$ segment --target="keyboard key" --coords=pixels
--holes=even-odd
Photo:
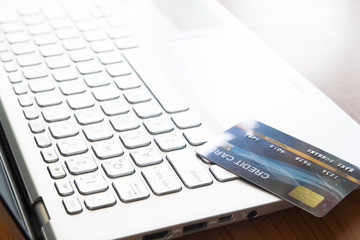
[[[204,144],[207,140],[211,138],[210,134],[201,127],[196,127],[198,128],[194,128],[186,130],[185,130],[183,134],[186,139],[189,143],[190,144],[194,146],[198,146]]]
[[[102,71],[102,67],[95,59],[93,60],[82,62],[78,62],[76,65],[77,68],[80,73],[86,75],[86,74],[90,74],[97,73]]]
[[[108,186],[103,176],[99,173],[89,173],[91,174],[87,174],[76,177],[74,181],[76,186],[81,194],[85,194],[83,195],[89,194],[106,191],[108,188]]]
[[[63,121],[51,124],[49,127],[49,129],[53,137],[58,139],[63,138],[71,137],[72,136],[76,136],[79,132],[79,131],[73,121],[69,120],[67,121]]]
[[[71,20],[70,20],[66,18],[62,18],[63,19],[58,19],[50,21],[49,23],[52,29],[57,30],[63,29],[66,28],[71,28],[73,24],[72,24]],[[66,17],[66,15],[64,16]]]
[[[133,160],[135,163],[137,165],[141,167],[147,166],[155,164],[161,163],[163,160],[160,154],[156,148],[152,146],[148,146],[150,147],[141,148],[131,151],[130,155]]]
[[[210,171],[218,181],[223,182],[229,181],[231,180],[238,179],[240,178],[236,175],[217,165],[213,165],[211,166],[210,167]]]
[[[18,83],[13,85],[13,89],[15,93],[15,94],[20,95],[26,94],[28,91],[26,85],[22,83]]]
[[[17,21],[19,17],[15,9],[11,8],[2,8],[0,14],[0,23],[4,23],[13,22]]]
[[[179,133],[166,133],[155,137],[155,139],[154,139],[156,143],[161,150],[166,152],[181,149],[187,147],[183,139]]]
[[[42,109],[42,114],[46,122],[55,122],[65,120],[70,118],[70,115],[67,108],[65,106],[61,105],[57,106],[55,106]]]
[[[114,180],[113,185],[113,186],[121,201],[126,203],[139,200],[145,199],[149,197],[150,195],[145,185],[139,177],[135,176],[129,176],[131,177],[126,177],[119,179]]]
[[[44,162],[49,163],[57,162],[59,159],[57,154],[55,150],[56,149],[50,148],[46,148],[48,149],[43,149],[41,152],[41,154],[43,158]]]
[[[31,4],[24,4],[21,6],[17,6],[17,11],[20,15],[24,16],[31,15],[39,14],[40,12],[39,8],[38,7]]]
[[[28,107],[33,105],[33,99],[27,94],[25,95],[21,95],[18,97],[18,101],[21,106],[24,107]]]
[[[57,29],[56,32],[57,37],[61,40],[65,40],[75,38],[77,38],[79,35],[78,31],[74,28],[70,27],[71,28],[65,28]]]
[[[90,31],[91,30],[95,30],[99,28],[99,23],[97,21],[93,20],[88,20],[90,21],[85,21],[77,22],[76,25],[77,29],[82,32]]]
[[[151,140],[149,138],[147,133],[141,129],[137,129],[139,130],[126,131],[128,132],[120,133],[120,135],[119,135],[122,142],[126,148],[131,149],[146,146],[151,144]]]
[[[0,54],[0,60],[3,62],[9,62],[13,60],[13,57],[11,53],[9,52],[3,52],[1,53]]]
[[[33,44],[32,43],[24,42],[26,43],[21,43],[13,44],[11,47],[12,52],[16,55],[19,55],[33,53],[35,52],[35,48]]]
[[[82,138],[78,137],[73,137],[69,138],[63,139],[57,142],[57,146],[62,156],[70,156],[79,154],[84,153],[88,151],[88,149]]]
[[[121,100],[110,100],[112,101],[108,101],[101,104],[101,107],[103,111],[106,115],[111,116],[122,114],[129,112],[129,105],[125,102]]]
[[[99,41],[91,42],[90,45],[91,49],[96,53],[100,53],[107,52],[114,50],[114,46],[112,42],[113,41],[107,40],[103,40]]]
[[[30,130],[34,133],[41,133],[45,131],[45,128],[40,120],[32,120],[34,121],[30,121],[29,124]]]
[[[23,54],[25,55],[20,55],[16,57],[17,62],[19,66],[24,67],[36,65],[39,65],[41,62],[40,56],[37,54]]]
[[[87,126],[84,127],[83,130],[85,137],[90,141],[98,141],[108,139],[113,137],[113,134],[109,127],[105,124],[103,123],[99,123],[101,124],[95,124]]]
[[[110,64],[123,62],[123,58],[121,54],[117,52],[113,51],[109,51],[111,52],[104,52],[97,54],[97,56],[100,62],[105,65]]]
[[[40,78],[47,77],[48,75],[48,71],[46,67],[42,64],[39,65],[26,67],[24,67],[23,66],[22,71],[25,78],[30,79]]]
[[[114,40],[114,43],[117,48],[121,50],[131,49],[132,48],[136,48],[137,46],[137,44],[135,40],[131,37],[122,37],[124,38],[119,38]]]
[[[43,23],[44,23],[45,20],[42,15],[38,14],[33,14],[31,15],[27,15],[22,17],[23,22],[27,25],[37,25]]]
[[[44,57],[58,56],[63,54],[64,53],[64,49],[63,48],[60,44],[56,43],[57,44],[45,45],[39,46],[39,48],[40,54]]]
[[[75,214],[81,213],[83,210],[79,202],[78,198],[74,197],[67,197],[62,200],[64,206],[67,213],[72,215]]]
[[[118,27],[116,28],[110,28],[106,30],[106,34],[112,39],[122,38],[127,37],[129,37],[129,32],[126,28],[122,27]]]
[[[112,206],[116,204],[116,201],[113,195],[112,194],[107,192],[108,193],[102,193],[96,194],[89,196],[85,197],[85,198],[84,202],[86,207],[90,210],[94,210]]]
[[[87,75],[84,76],[84,79],[87,85],[92,88],[94,87],[98,87],[103,86],[110,84],[110,77],[107,75],[103,73],[105,72],[101,72],[99,73],[98,73]]]
[[[71,39],[63,40],[62,43],[64,48],[69,51],[81,49],[83,49],[87,46],[85,41],[83,39],[79,38],[73,38]]]
[[[68,196],[73,194],[74,192],[74,191],[69,181],[67,180],[59,180],[55,182],[55,186],[57,190],[59,195],[62,196]]]
[[[152,97],[148,90],[143,87],[141,88],[131,89],[124,92],[124,95],[127,101],[130,103],[134,104],[143,102],[150,101]]]
[[[87,48],[83,48],[85,49],[75,50],[70,52],[69,54],[72,61],[77,62],[88,61],[94,59],[94,54]]]
[[[25,32],[13,32],[15,33],[10,33],[6,34],[6,38],[9,43],[11,44],[27,42],[29,41],[29,37],[27,33]]]
[[[1,28],[4,33],[7,33],[20,32],[24,30],[24,27],[22,23],[20,22],[9,22],[11,23],[6,23],[2,24]]]
[[[47,77],[45,78],[43,78],[35,79],[31,81],[29,81],[29,87],[32,92],[37,93],[42,92],[51,91],[55,89],[55,84],[54,86],[53,80]]]
[[[207,172],[201,164],[195,153],[188,150],[181,150],[183,151],[178,151],[167,154],[167,158],[183,182],[186,187],[191,188],[195,188],[204,186],[212,184],[213,181]]]
[[[95,143],[92,147],[93,150],[98,159],[106,159],[116,157],[118,157],[124,154],[124,152],[120,144],[117,140],[113,139],[109,140],[107,140]]]
[[[52,44],[58,43],[57,42],[57,38],[52,34],[40,34],[42,35],[37,35],[33,37],[33,39],[36,45],[41,46]]]
[[[10,73],[12,72],[16,72],[17,70],[17,66],[14,61],[9,61],[11,62],[7,62],[3,63],[3,66],[6,72]]]
[[[96,88],[93,89],[92,92],[94,96],[97,101],[105,101],[112,100],[116,99],[120,97],[120,94],[118,90],[114,86],[110,85],[106,86],[104,86]]]
[[[28,108],[24,108],[23,111],[25,118],[29,120],[33,120],[38,118],[39,116],[39,115],[35,107],[26,107]]]
[[[62,102],[62,100],[59,94],[55,91],[51,91],[49,92],[45,92],[39,93],[35,95],[35,99],[37,103],[40,107],[47,107],[61,104]]]
[[[90,94],[86,93],[81,93],[83,94],[78,94],[70,96],[67,97],[67,101],[69,105],[71,108],[76,110],[79,109],[88,108],[94,106],[94,100],[92,96]]]
[[[9,73],[8,76],[10,82],[13,83],[19,83],[23,81],[23,76],[18,72],[12,72],[14,73]]]
[[[54,6],[52,2],[51,4],[46,5],[42,5],[41,8],[42,12],[47,19],[49,20],[62,19],[67,17],[66,13],[65,12],[62,7],[55,5]]]
[[[75,116],[79,124],[84,125],[86,125],[100,122],[104,120],[102,112],[97,108],[85,108],[87,109],[83,109],[76,111]]]
[[[174,129],[173,123],[172,123],[168,117],[155,117],[157,118],[147,119],[143,122],[143,123],[145,127],[151,135],[152,134],[159,134],[173,131]]]
[[[71,81],[61,82],[59,85],[59,87],[61,91],[64,95],[71,95],[83,93],[87,90],[86,89],[84,82],[79,80],[75,80]]]
[[[115,130],[120,132],[125,131],[132,130],[140,127],[140,125],[136,117],[132,114],[128,113],[129,114],[125,114],[114,117],[110,119],[110,122],[114,129]]]
[[[106,160],[102,163],[102,166],[105,172],[108,177],[113,178],[129,175],[133,174],[135,171],[129,160],[123,157],[122,158],[118,158],[114,159]]]
[[[78,4],[75,2],[71,3],[67,4],[69,5],[63,4],[65,10],[70,18],[75,22],[85,21],[93,19],[90,13],[82,4]]]
[[[50,69],[54,69],[68,67],[71,65],[70,59],[66,56],[65,55],[62,55],[58,56],[54,56],[46,58],[46,63],[47,65]]]
[[[8,51],[9,49],[8,45],[4,42],[0,42],[0,53]]]
[[[28,30],[31,35],[37,35],[46,34],[51,32],[51,28],[46,24],[41,24],[37,25],[33,25],[28,27]]]
[[[71,174],[76,175],[92,172],[96,171],[98,168],[93,158],[90,156],[82,155],[84,156],[76,156],[65,160],[65,163],[68,169]]]
[[[185,112],[177,113],[173,115],[171,117],[176,126],[181,129],[185,129],[195,127],[197,127],[201,125],[201,122],[197,116],[188,111]]]
[[[105,40],[106,38],[106,36],[104,32],[95,30],[91,30],[93,31],[89,31],[83,32],[83,36],[85,40],[89,42]]]
[[[118,88],[122,90],[132,89],[133,88],[137,88],[141,86],[141,82],[139,78],[134,74],[129,74],[131,75],[120,76],[122,77],[117,77],[115,78],[115,82]]]
[[[152,101],[149,102],[141,103],[134,106],[133,108],[138,117],[143,118],[150,118],[159,116],[162,114],[162,110],[156,102]]]
[[[35,135],[35,138],[34,136],[37,145],[39,146],[37,147],[44,148],[49,147],[53,144],[52,143],[47,133],[40,133],[42,134]]]
[[[142,173],[154,194],[159,195],[163,195],[180,191],[182,189],[177,179],[174,175],[172,171],[171,172],[167,165],[158,165],[150,167],[149,167],[143,170]]]
[[[131,67],[126,63],[128,62],[123,61],[123,62],[106,65],[106,70],[110,76],[115,77],[126,75],[128,75],[132,73],[132,71]]]
[[[48,166],[48,170],[50,174],[50,176],[54,179],[58,179],[63,178],[67,175],[66,174],[61,164],[59,163],[53,163],[49,165]]]
[[[56,69],[52,71],[52,74],[56,81],[61,82],[65,81],[74,80],[78,78],[78,73],[74,67],[68,67],[66,68]]]

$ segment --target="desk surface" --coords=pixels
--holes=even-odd
[[[360,123],[360,67],[360,31],[357,23],[360,22],[360,2],[355,0],[295,0],[291,1],[283,0],[254,0],[250,1],[242,0],[219,0],[242,21],[296,69],[305,76],[355,120]],[[360,239],[360,191],[356,191],[351,194],[324,218],[317,218],[297,208],[292,208],[250,220],[225,226],[220,228],[197,233],[180,238],[182,240],[192,240],[219,239],[223,240],[264,239]],[[0,218],[0,239],[13,239],[2,223]]]

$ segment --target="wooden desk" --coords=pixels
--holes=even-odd
[[[355,0],[295,0],[291,1],[285,0],[219,0],[256,33],[269,45],[285,59],[319,88],[355,120],[360,124],[360,29],[358,24],[360,20],[360,2]],[[351,194],[324,218],[317,218],[297,208],[293,208],[242,222],[236,223],[212,230],[197,233],[180,238],[182,240],[209,240],[214,239],[229,240],[234,239],[238,240],[245,239],[325,239],[360,239],[360,191],[356,191]],[[0,220],[0,239],[13,239],[9,233]]]

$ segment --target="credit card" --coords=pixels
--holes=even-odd
[[[324,216],[352,191],[357,187],[360,182],[360,172],[358,167],[348,162],[318,148],[255,120],[250,120],[239,123],[197,149],[197,153],[202,157],[207,159],[217,164],[235,174],[294,204],[299,207],[318,217]]]

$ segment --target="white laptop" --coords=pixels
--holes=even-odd
[[[245,118],[256,119],[355,164],[359,164],[357,148],[360,126],[323,94],[269,49],[215,0],[135,0],[99,1],[90,2],[75,1],[59,3],[52,1],[37,2],[23,1],[2,1],[0,11],[0,119],[3,130],[2,183],[3,218],[14,217],[13,228],[18,230],[17,237],[47,239],[166,239],[221,226],[287,208],[290,204],[240,179],[234,175],[196,156],[195,148]]]

